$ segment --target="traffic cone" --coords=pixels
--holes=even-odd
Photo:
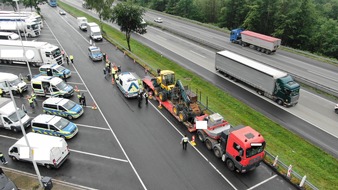
[[[93,102],[92,109],[94,110],[98,109],[97,108],[96,104],[94,103]]]
[[[76,84],[75,86],[75,90],[73,91],[78,92],[79,92],[79,90]]]
[[[194,136],[193,134],[192,139],[190,143],[192,146],[196,146],[195,138],[195,134]]]
[[[113,86],[115,83],[114,81],[114,77],[112,77],[112,82],[111,80]]]
[[[162,105],[161,101],[159,101],[159,105],[158,108],[161,109],[162,109]]]

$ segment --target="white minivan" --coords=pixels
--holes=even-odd
[[[27,86],[26,82],[25,82],[18,77],[18,76],[11,73],[8,73],[0,72],[0,87],[5,93],[9,93],[9,88],[15,95],[17,92],[18,88],[21,88],[22,92],[27,90],[28,86]],[[9,84],[9,86],[6,85],[6,80]]]
[[[30,132],[26,136],[33,151],[28,148],[26,141],[24,136],[20,139],[9,148],[8,153],[9,157],[14,161],[26,161],[31,162],[33,156],[37,164],[47,167],[49,169],[54,168],[58,168],[65,162],[68,157],[70,153],[69,151],[67,142],[63,138],[59,137],[51,136]],[[34,155],[30,154],[34,151]]]
[[[20,36],[17,34],[13,32],[0,32],[0,40],[20,40]]]

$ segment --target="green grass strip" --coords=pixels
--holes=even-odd
[[[224,118],[235,126],[240,124],[249,125],[261,133],[264,137],[267,143],[266,149],[274,155],[278,155],[280,160],[287,165],[292,164],[295,171],[302,175],[306,175],[308,180],[320,189],[335,189],[338,185],[338,161],[336,159],[319,148],[311,144],[302,138],[279,125],[260,113],[254,110],[248,106],[212,84],[202,79],[194,73],[180,66],[174,62],[162,56],[150,48],[132,39],[131,44],[132,52],[138,57],[134,58],[143,65],[147,64],[147,67],[154,73],[156,68],[173,70],[176,74],[176,78],[181,80],[184,85],[188,85],[194,91],[197,89],[202,92],[202,102],[205,103],[205,97],[209,97],[209,108],[214,111],[220,113]],[[118,47],[122,46],[127,47],[125,39],[125,34],[113,28],[106,24],[103,24],[106,37],[109,37],[111,42]],[[59,2],[59,6],[76,17],[81,16],[87,17],[88,21],[99,23],[98,20],[83,12],[69,5]]]

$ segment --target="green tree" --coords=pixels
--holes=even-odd
[[[176,6],[176,11],[178,15],[183,17],[190,18],[192,17],[192,14],[194,10],[193,0],[179,0],[179,1]]]
[[[155,10],[163,12],[164,11],[165,11],[167,4],[168,0],[152,0],[150,4],[150,7]]]
[[[102,20],[108,20],[110,19],[110,15],[112,11],[112,3],[115,1],[113,0],[85,0],[88,6],[94,9],[95,9],[98,14],[100,22],[101,29],[103,30],[103,25]]]
[[[141,34],[147,33],[146,32],[145,26],[142,22],[143,16],[145,12],[143,8],[128,2],[126,3],[120,3],[115,6],[112,11],[111,18],[111,22],[116,22],[120,26],[120,30],[125,33],[129,51],[131,51],[130,41],[131,33],[133,32],[137,32]]]
[[[169,0],[166,6],[166,7],[165,11],[170,14],[177,14],[176,10],[176,6],[179,0]]]
[[[226,0],[225,3],[225,5],[221,10],[219,21],[221,27],[225,27],[231,30],[232,29],[240,27],[243,23],[246,17],[249,7],[247,4],[246,0]]]

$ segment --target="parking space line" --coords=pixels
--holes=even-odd
[[[73,152],[76,152],[77,153],[89,155],[102,158],[113,160],[123,162],[128,163],[128,161],[123,159],[115,158],[107,156],[96,154],[82,151],[71,149],[69,149]]]
[[[0,135],[0,137],[9,138],[9,139],[18,140],[17,138],[3,135]]]
[[[103,130],[110,131],[110,129],[106,128],[99,127],[86,125],[82,124],[80,124],[74,123],[78,126],[80,126],[88,128],[98,129]]]
[[[66,82],[69,84],[84,85],[83,84],[83,83],[70,82]]]
[[[246,190],[251,190],[263,184],[276,177],[277,177],[277,174],[275,174],[275,175],[257,184]]]

